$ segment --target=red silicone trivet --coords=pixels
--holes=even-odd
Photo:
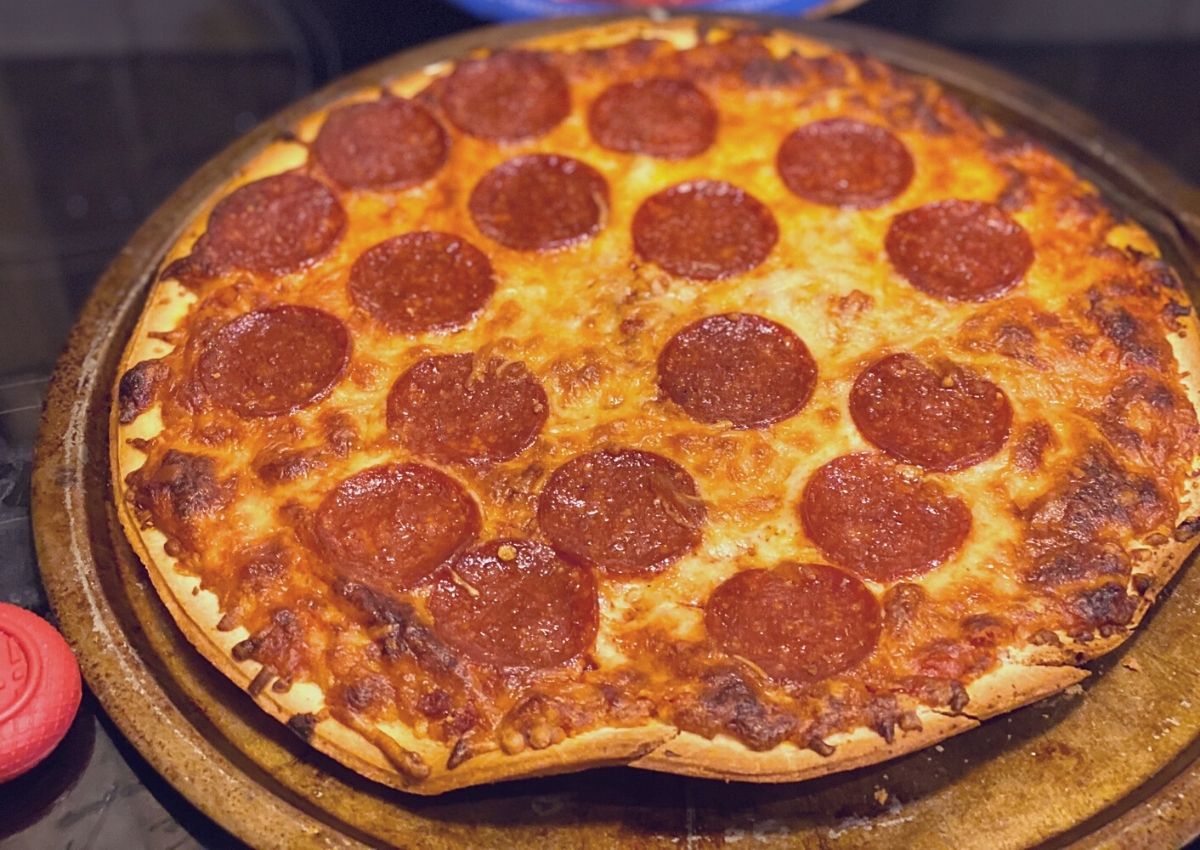
[[[0,603],[0,783],[11,779],[29,770],[45,758],[64,737],[78,709],[81,697],[81,681],[77,663],[67,643],[50,624],[28,611],[10,604]]]

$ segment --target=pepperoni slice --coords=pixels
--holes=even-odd
[[[718,116],[710,98],[688,80],[657,77],[612,85],[592,104],[588,118],[590,132],[599,145],[616,151],[642,154],[671,159],[687,158],[701,153],[711,146],[715,138]]]
[[[247,183],[220,201],[210,216],[204,240],[205,258],[218,267],[231,267],[264,274],[279,274],[297,270],[330,250],[340,238],[346,226],[346,215],[335,195],[323,184],[303,174],[287,172]]]
[[[790,329],[760,316],[741,313],[728,313],[704,318],[686,327],[673,337],[661,353],[658,362],[659,385],[664,393],[695,419],[705,422],[732,422],[735,428],[758,428],[789,418],[801,410],[812,394],[817,374],[816,364],[804,343]]]
[[[798,683],[817,682],[856,666],[874,651],[881,633],[882,615],[879,603],[862,581],[843,571],[827,565],[784,563],[771,570],[755,569],[739,572],[719,586],[709,598],[705,613],[705,626],[710,637],[724,652],[747,659],[776,680]]]
[[[882,582],[923,574],[952,556],[962,546],[971,528],[971,512],[962,500],[945,492],[938,484],[902,474],[896,466],[881,456],[863,453],[839,457],[818,469],[805,488],[800,507],[801,520],[809,537],[829,560],[866,578]]]
[[[387,413],[389,427],[410,450],[442,462],[497,462],[512,458],[530,445],[542,429],[548,414],[548,401],[544,390],[523,363],[489,358],[484,362],[471,353],[429,357],[415,364],[396,381],[389,395]]]
[[[703,280],[717,280],[754,269],[770,254],[778,238],[778,229],[773,215],[763,204],[740,188],[721,181],[701,180],[678,184],[649,197],[636,212],[632,226],[634,247],[639,255],[674,275]]]
[[[888,356],[874,363],[858,377],[850,393],[849,410],[860,432],[870,442],[900,460],[934,470],[949,471],[966,468],[996,454],[1007,440],[1013,413],[1006,395],[994,383],[963,367],[944,360],[930,365],[910,354],[901,353]]]
[[[777,156],[777,170],[788,189],[798,196],[817,204],[854,209],[865,209],[881,206],[901,194],[910,184],[914,174],[914,162],[906,146],[891,132],[881,127],[850,119],[836,118],[810,123],[794,131],[782,143]]]
[[[349,294],[355,305],[369,313],[392,332],[409,333],[454,329],[465,325],[480,311],[494,292],[495,284],[491,262],[481,251],[462,238],[441,232],[423,231],[393,237],[370,248],[355,261],[349,277]]]
[[[516,668],[549,668],[562,665],[591,647],[598,629],[598,608],[596,586],[590,570],[561,561],[551,548],[531,540],[493,540],[457,559],[451,569],[441,571],[427,603],[437,632],[446,642],[474,660],[499,667]]]
[[[337,318],[321,310],[293,305],[282,305],[247,313],[225,324],[208,342],[197,363],[197,379],[213,401],[245,418],[270,417],[290,412],[310,405],[326,397],[344,373],[350,359],[351,341],[345,325]]]
[[[440,471],[418,463],[379,465],[362,471],[343,481],[323,499],[316,513],[316,534],[321,550],[334,568],[345,578],[387,591],[400,592],[415,586],[476,538],[481,522],[478,506],[461,484]]]
[[[658,572],[699,545],[706,509],[689,474],[675,462],[651,452],[623,449],[582,454],[555,470],[539,497],[538,523],[556,550],[567,559],[604,570],[615,575],[646,575]]]
[[[535,54],[521,51],[496,53],[486,58],[461,62],[446,80],[440,100],[451,122],[463,132],[486,139],[512,141],[543,135],[559,124],[570,112],[570,95],[567,83],[560,71]]]
[[[917,289],[942,300],[980,302],[999,297],[1018,283],[1025,275],[1034,260],[1033,245],[1026,231],[998,207],[986,202],[950,200],[930,204],[899,214],[893,218],[885,239],[886,250],[893,267]]]
[[[351,104],[331,111],[313,143],[313,153],[325,172],[340,185],[353,188],[403,188],[424,182],[433,176],[445,163],[448,147],[446,132],[426,108],[410,100],[389,97],[377,101]]]
[[[606,180],[592,167],[578,160],[551,154],[532,154],[508,160],[487,173],[474,188],[469,201],[470,212],[478,228],[490,238],[510,248],[521,251],[544,251],[568,246],[593,236],[602,228],[609,204],[609,192]]]

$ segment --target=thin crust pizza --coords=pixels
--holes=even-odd
[[[121,367],[111,419],[113,482],[122,525],[163,601],[196,649],[304,740],[369,777],[422,795],[502,779],[618,764],[723,779],[783,782],[849,769],[914,750],[1080,681],[1084,664],[1123,641],[1194,546],[1197,528],[1196,320],[1178,279],[1145,231],[1109,208],[1091,186],[1038,144],[966,109],[936,83],[790,33],[632,20],[445,62],[355,93],[306,118],[251,159],[208,199],[165,258]]]

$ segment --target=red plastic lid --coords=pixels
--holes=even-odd
[[[77,712],[81,697],[81,683],[78,665],[67,643],[50,624],[28,611],[10,604],[0,603],[0,783],[26,772],[48,756],[65,735]]]

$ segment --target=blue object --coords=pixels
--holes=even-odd
[[[724,12],[792,14],[806,12],[826,4],[829,0],[680,0],[657,2],[649,0],[557,0],[452,0],[455,4],[480,17],[503,20],[512,20],[582,14],[647,11],[655,6],[675,12],[698,11],[720,11]]]

